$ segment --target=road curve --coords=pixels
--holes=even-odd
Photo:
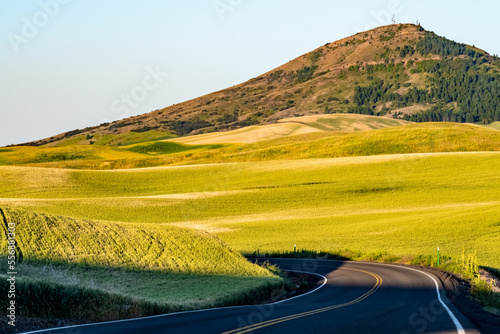
[[[135,319],[30,332],[31,333],[77,333],[81,334],[146,333],[222,333],[226,334],[249,333],[393,333],[401,334],[418,333],[479,333],[476,327],[448,301],[440,287],[439,281],[433,274],[404,266],[375,263],[308,259],[273,259],[282,269],[314,273],[322,277],[315,291],[298,297],[271,304],[222,308],[178,313]]]

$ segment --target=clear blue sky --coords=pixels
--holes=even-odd
[[[425,28],[454,40],[478,46],[493,54],[500,54],[500,1],[490,1],[352,0],[348,2],[319,0],[163,0],[134,1],[128,0],[58,0],[22,1],[0,0],[0,146],[43,138],[66,131],[148,112],[237,84],[259,75],[319,46],[373,27],[390,23],[391,12],[395,12],[397,23],[411,23],[418,19]]]

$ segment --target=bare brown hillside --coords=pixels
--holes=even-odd
[[[55,145],[69,141],[73,144],[92,144],[96,135],[123,135],[129,133],[152,133],[158,136],[171,134],[176,135],[196,134],[233,129],[256,124],[268,124],[284,118],[314,114],[352,112],[351,108],[356,105],[354,100],[355,88],[359,86],[368,86],[376,80],[383,80],[391,83],[391,89],[397,94],[407,94],[411,88],[428,89],[428,74],[414,69],[416,64],[425,60],[442,59],[440,55],[430,53],[425,56],[412,51],[426,33],[421,26],[409,24],[398,24],[381,27],[330,43],[297,58],[269,72],[238,85],[172,106],[145,114],[81,130],[76,130],[29,144],[34,145]],[[384,102],[373,106],[374,114],[389,117],[400,117],[406,113],[410,114],[428,109],[434,102],[416,103],[404,108],[397,108],[394,103]]]

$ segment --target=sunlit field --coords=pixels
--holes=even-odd
[[[233,131],[167,139],[148,140],[125,145],[105,146],[95,144],[91,145],[66,145],[58,147],[12,147],[0,149],[0,165],[7,165],[95,170],[125,169],[172,165],[307,159],[379,155],[388,154],[494,151],[500,151],[500,132],[492,127],[452,123],[429,123],[407,124],[402,121],[380,118],[375,122],[372,118],[378,117],[359,115],[353,118],[340,114],[334,118],[298,117],[309,121],[303,124],[297,121],[245,128]]]
[[[233,249],[245,253],[293,250],[294,243],[300,248],[331,252],[345,250],[364,253],[382,251],[397,255],[433,255],[438,245],[444,254],[457,259],[465,252],[477,252],[479,264],[500,268],[500,254],[497,246],[500,241],[500,177],[497,166],[500,162],[500,153],[453,153],[443,154],[388,155],[384,156],[272,161],[110,171],[85,171],[15,167],[1,167],[2,176],[0,197],[2,205],[79,218],[140,224],[145,231],[171,225],[207,231],[220,237]]]

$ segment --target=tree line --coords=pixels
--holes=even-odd
[[[415,63],[411,73],[428,73],[430,85],[426,90],[412,87],[404,94],[394,92],[400,88],[400,83],[386,83],[380,79],[374,79],[368,87],[355,86],[354,101],[356,106],[350,108],[349,112],[375,115],[374,106],[378,103],[392,102],[391,109],[397,109],[417,104],[434,104],[428,110],[411,115],[404,115],[405,119],[418,122],[435,121],[468,122],[481,122],[485,124],[494,121],[500,121],[500,76],[491,64],[491,60],[497,60],[469,47],[428,33],[427,36],[419,41],[414,51],[422,55],[435,54],[443,57],[438,60],[426,60]],[[413,47],[404,47],[400,52],[405,54],[412,54]],[[452,58],[463,55],[467,56],[463,58]]]

